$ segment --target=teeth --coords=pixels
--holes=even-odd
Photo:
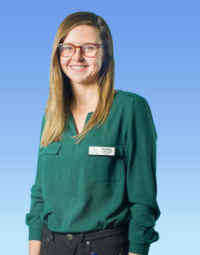
[[[81,69],[82,69],[86,67],[87,66],[72,66],[72,69],[78,69],[76,70]]]

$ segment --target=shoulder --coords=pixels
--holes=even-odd
[[[42,126],[43,128],[46,121],[46,119],[45,112],[43,113],[42,122]]]
[[[136,93],[128,91],[119,90],[117,93],[118,93],[118,99],[121,104],[124,104],[124,107],[128,109],[138,105],[138,106],[143,107],[147,106],[148,108],[149,106],[147,100],[142,96]]]
[[[157,134],[156,129],[154,123],[153,117],[148,101],[142,96],[138,94],[132,92],[126,91],[119,91],[119,99],[121,96],[121,103],[119,104],[123,105],[123,113],[126,117],[127,123],[132,123],[137,126],[137,124],[141,130],[141,127],[145,127],[151,129],[152,127],[155,133],[155,137],[157,137]],[[130,121],[132,118],[133,122]],[[123,102],[122,104],[122,100],[123,98]]]
[[[46,122],[45,112],[44,112],[42,117],[41,126],[41,134],[43,130]]]
[[[119,97],[129,100],[133,100],[133,99],[135,100],[137,99],[142,100],[146,100],[144,97],[136,93],[128,91],[118,90],[117,92]]]

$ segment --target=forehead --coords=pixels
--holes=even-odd
[[[69,32],[66,36],[63,42],[64,43],[70,43],[79,45],[87,42],[100,43],[101,43],[100,37],[100,33],[98,29],[98,28],[93,27],[88,25],[81,25],[75,27],[71,30]]]

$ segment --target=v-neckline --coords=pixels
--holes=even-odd
[[[73,124],[73,128],[75,129],[76,135],[77,135],[81,134],[77,132],[79,131],[77,130],[75,121],[72,113],[70,109],[70,114],[72,118]],[[85,119],[84,125],[83,128],[85,126],[88,118],[89,115],[90,117],[90,113],[91,115],[94,111],[90,112],[88,112]]]
[[[69,125],[71,123],[72,124],[71,127],[73,130],[75,134],[75,135],[79,135],[80,133],[77,132],[77,130],[74,118],[71,110],[70,109],[69,121]],[[91,117],[91,115],[94,111],[90,112],[88,112],[85,119],[84,126],[85,126],[87,122],[88,116]],[[117,90],[115,94],[114,95],[114,99],[116,95],[119,91],[120,91],[122,90]],[[71,117],[71,121],[70,123],[70,119]]]

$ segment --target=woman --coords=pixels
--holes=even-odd
[[[29,227],[29,255],[55,255],[75,255],[95,253],[99,255],[137,255],[147,255],[151,243],[159,240],[159,234],[154,230],[155,222],[160,217],[160,212],[156,199],[157,192],[156,179],[156,140],[157,136],[150,108],[146,100],[137,94],[120,90],[114,90],[114,67],[113,46],[111,33],[107,24],[101,17],[89,12],[77,12],[66,17],[60,25],[56,34],[53,46],[50,73],[50,83],[49,96],[42,122],[37,168],[35,183],[31,189],[31,204],[30,211],[26,216],[26,223]]]

